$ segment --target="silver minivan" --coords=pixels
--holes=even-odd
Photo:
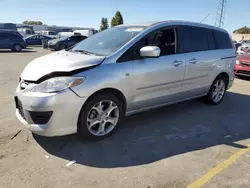
[[[221,102],[227,89],[231,87],[234,79],[233,71],[236,60],[234,45],[229,35],[225,30],[204,24],[179,21],[163,21],[152,23],[122,25],[105,30],[81,42],[69,49],[56,52],[35,59],[26,66],[22,73],[15,93],[16,115],[20,121],[28,127],[33,133],[46,136],[56,136],[77,133],[87,139],[101,139],[113,133],[124,116],[162,106],[199,97],[204,97],[208,103],[215,105]]]

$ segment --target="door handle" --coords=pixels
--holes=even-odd
[[[194,59],[190,59],[189,62],[191,64],[195,64],[199,61],[197,59],[193,58]]]
[[[184,62],[175,60],[172,64],[173,64],[173,66],[177,67],[183,63]]]

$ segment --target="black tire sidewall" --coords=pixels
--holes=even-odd
[[[124,112],[122,104],[120,100],[114,95],[110,93],[105,93],[103,94],[99,94],[90,98],[82,108],[78,119],[77,131],[78,135],[79,135],[85,139],[90,140],[100,140],[105,138],[111,135],[118,127],[120,123],[124,116]],[[101,100],[110,100],[114,102],[115,102],[119,109],[119,119],[114,129],[109,133],[103,136],[96,136],[94,135],[88,130],[87,125],[87,117],[89,112],[95,104],[96,105],[99,101],[103,101]]]
[[[14,44],[12,48],[12,50],[16,52],[20,52],[22,50],[22,46],[19,44]],[[16,47],[19,46],[20,48],[20,50],[17,50]]]
[[[214,81],[210,88],[209,92],[207,93],[206,100],[209,104],[217,105],[218,104],[222,101],[226,93],[227,88],[228,84],[228,79],[222,76],[218,76]],[[219,80],[223,80],[225,84],[225,91],[222,98],[217,102],[214,101],[212,97],[212,91],[214,87],[215,83]]]

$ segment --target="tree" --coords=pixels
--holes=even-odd
[[[111,27],[115,27],[114,26],[123,24],[123,17],[120,12],[121,11],[117,11],[114,17],[112,18],[111,23]]]
[[[113,27],[117,25],[117,23],[115,17],[113,17],[111,21],[111,27]]]
[[[249,29],[246,25],[245,27],[240,28],[234,31],[233,33],[242,34],[250,34],[250,27]]]
[[[121,11],[117,11],[115,15],[115,19],[118,26],[119,25],[123,24],[123,17],[120,12]]]
[[[42,25],[44,24],[40,21],[30,21],[27,20],[23,21],[23,24],[34,25]]]
[[[101,20],[100,32],[101,31],[106,30],[109,26],[107,18],[104,18],[104,16]]]
[[[28,22],[30,21],[27,20],[23,21],[23,24],[28,24]]]

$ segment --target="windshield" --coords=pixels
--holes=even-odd
[[[141,32],[147,28],[143,26],[121,26],[119,27],[114,27],[106,30],[94,35],[91,37],[86,39],[79,43],[73,48],[70,50],[75,51],[85,51],[94,54],[103,56],[107,56],[113,53],[119,49],[125,44]]]

